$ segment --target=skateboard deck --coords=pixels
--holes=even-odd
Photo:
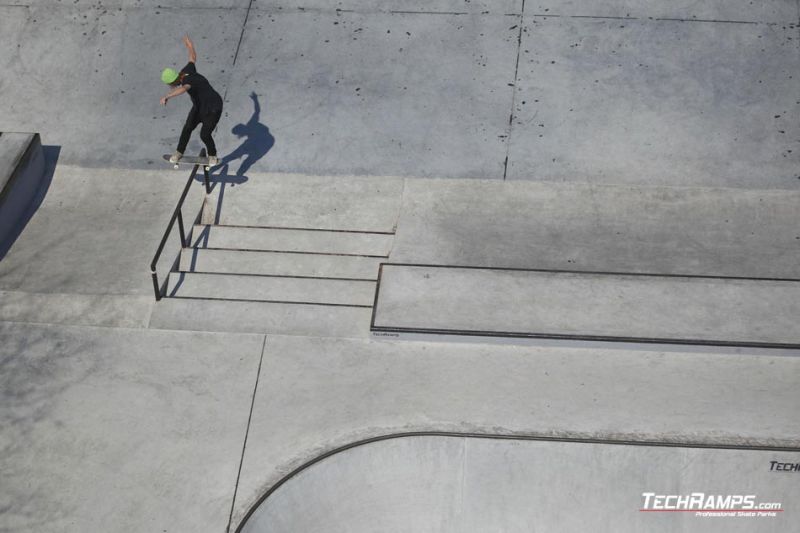
[[[183,156],[177,163],[173,163],[173,168],[178,169],[180,165],[203,165],[207,171],[209,167],[208,157],[187,156]],[[165,161],[170,162],[171,154],[165,154],[162,156]]]

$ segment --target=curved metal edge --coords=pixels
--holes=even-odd
[[[502,440],[512,440],[571,443],[582,444],[599,444],[632,446],[730,450],[788,452],[795,453],[800,452],[800,446],[735,445],[694,442],[669,442],[571,437],[559,437],[540,435],[479,433],[440,431],[416,431],[410,432],[391,433],[360,440],[334,448],[305,462],[284,476],[267,490],[250,508],[236,527],[235,533],[242,533],[243,529],[256,510],[274,493],[282,486],[304,470],[332,456],[357,447],[382,441],[393,439],[413,437],[433,437],[472,438]]]

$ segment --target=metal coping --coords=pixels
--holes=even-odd
[[[284,476],[267,490],[250,508],[238,525],[235,532],[241,533],[250,518],[259,507],[274,493],[282,486],[303,471],[317,463],[339,453],[361,446],[391,439],[418,437],[477,438],[482,439],[553,442],[581,444],[599,444],[623,446],[661,447],[701,449],[758,451],[789,452],[800,452],[800,446],[739,445],[716,443],[636,440],[590,438],[577,436],[573,437],[565,436],[560,437],[544,435],[526,434],[477,433],[442,431],[417,431],[411,432],[392,433],[373,437],[353,442],[330,450],[305,462]]]

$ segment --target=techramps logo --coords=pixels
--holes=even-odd
[[[639,512],[656,513],[690,513],[697,517],[734,518],[774,518],[784,511],[782,503],[776,502],[759,502],[757,495],[749,494],[709,494],[701,492],[695,492],[687,494],[659,494],[652,492],[642,493],[643,504]]]

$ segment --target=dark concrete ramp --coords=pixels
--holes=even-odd
[[[24,225],[24,217],[29,207],[33,202],[44,178],[46,167],[39,133],[0,133],[0,259],[4,256],[13,239],[19,234],[20,225]]]

